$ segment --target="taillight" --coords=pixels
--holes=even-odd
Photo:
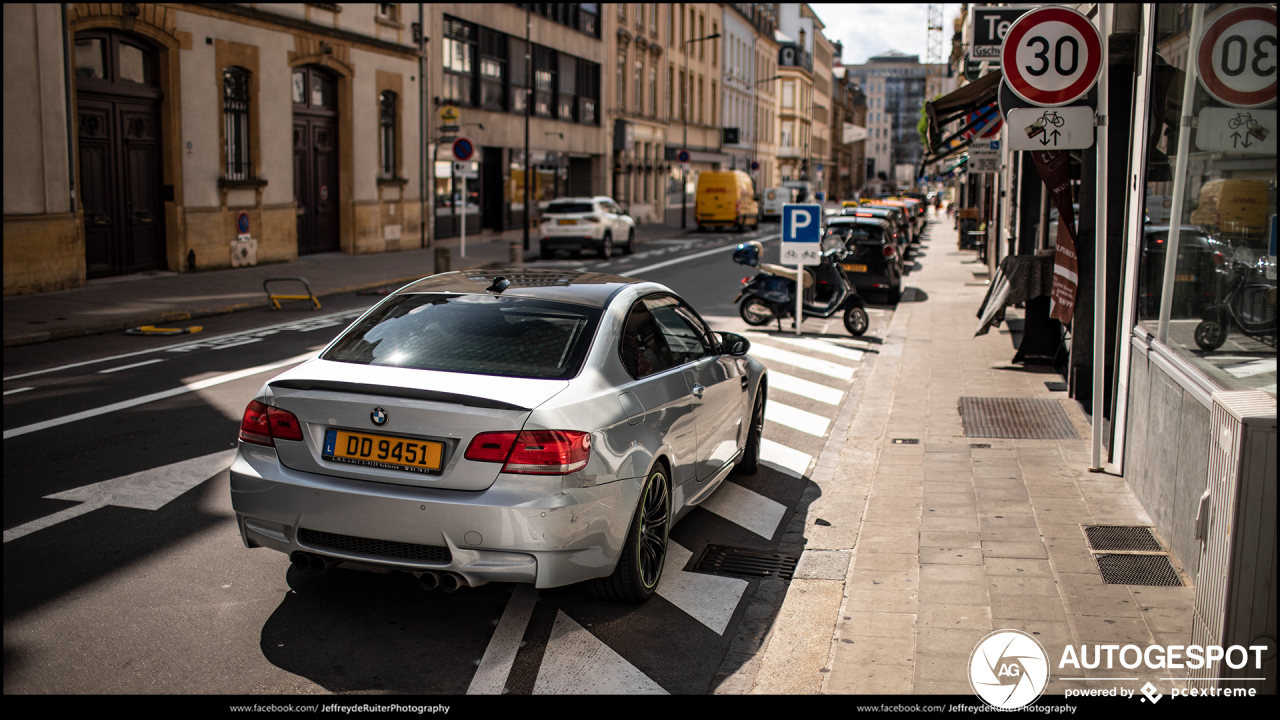
[[[1221,265],[1225,262],[1225,258],[1224,254],[1219,251],[1215,251],[1212,255],[1212,260],[1215,265]]]
[[[753,279],[750,277],[743,277],[741,283],[742,285],[746,285],[750,283]]]
[[[894,247],[889,245],[885,245],[882,250],[884,257],[893,257],[896,251]]]
[[[274,438],[297,441],[303,440],[301,426],[295,415],[287,411],[266,405],[255,400],[250,402],[243,415],[239,436],[241,440],[251,443],[270,446],[274,446]]]
[[[580,470],[585,467],[589,458],[591,445],[589,433],[577,431],[550,430],[481,433],[474,437],[464,455],[466,459],[479,462],[504,462],[502,472],[522,474],[562,475]]]

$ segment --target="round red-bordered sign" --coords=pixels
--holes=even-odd
[[[1101,37],[1093,24],[1081,13],[1067,7],[1051,6],[1030,11],[1023,15],[1009,28],[1001,48],[1001,64],[1005,82],[1016,95],[1026,101],[1040,107],[1054,107],[1069,104],[1084,96],[1097,81],[1102,65]]]
[[[469,137],[459,137],[452,142],[452,151],[456,160],[461,161],[468,161],[473,157],[475,150],[475,144]]]
[[[1276,9],[1268,6],[1247,6],[1234,9],[1217,18],[1205,29],[1196,53],[1197,69],[1202,85],[1212,97],[1232,107],[1252,108],[1275,103],[1277,96],[1276,69]],[[1270,63],[1270,73],[1257,73],[1254,67],[1266,62]],[[1269,53],[1259,53],[1260,47],[1269,44]],[[1233,75],[1230,63],[1238,61],[1238,67]]]

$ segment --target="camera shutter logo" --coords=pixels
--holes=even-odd
[[[1046,652],[1037,640],[1029,634],[1015,630],[1001,630],[990,634],[981,640],[971,655],[968,668],[971,688],[983,701],[999,709],[1011,710],[1023,707],[1038,699],[1046,687],[1049,676],[1049,665]]]

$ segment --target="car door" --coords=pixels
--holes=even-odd
[[[621,388],[624,394],[629,392],[643,409],[643,425],[657,433],[658,443],[669,445],[671,452],[673,486],[695,479],[696,473],[697,439],[694,400],[686,373],[674,356],[666,339],[644,300],[633,303],[624,324],[619,352],[623,365],[635,381]]]
[[[697,432],[697,457],[695,465],[697,480],[702,483],[714,476],[734,455],[745,437],[742,433],[746,407],[745,367],[739,358],[719,354],[719,347],[710,330],[694,311],[674,296],[649,296],[645,301],[672,351],[673,357],[682,369],[692,393]]]

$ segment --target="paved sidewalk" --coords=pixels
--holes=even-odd
[[[194,273],[155,272],[91,281],[87,285],[69,290],[5,297],[3,301],[4,347],[26,345],[79,336],[121,331],[138,325],[174,323],[261,307],[267,303],[262,281],[272,277],[305,277],[318,298],[369,289],[398,286],[436,272],[434,248],[362,255],[329,253],[300,257],[297,261]],[[510,259],[510,242],[523,239],[520,229],[497,234],[490,232],[467,238],[466,258],[461,257],[460,238],[442,239],[437,246],[449,248],[451,270],[507,266]],[[637,227],[637,243],[686,234],[679,227],[653,224]],[[538,242],[533,233],[530,250],[522,254],[526,262],[538,257]],[[280,284],[272,290],[291,294],[302,291],[297,283]]]
[[[930,235],[873,367],[855,387],[859,405],[830,431],[837,458],[821,457],[809,478],[814,482],[789,531],[803,532],[805,551],[755,671],[752,693],[972,694],[966,666],[979,639],[996,629],[1019,629],[1033,634],[1046,649],[1051,667],[1047,694],[1062,694],[1067,688],[1140,688],[1149,681],[1167,695],[1173,683],[1158,676],[1187,671],[1056,668],[1067,644],[1189,644],[1194,588],[1104,585],[1086,542],[1083,524],[1153,525],[1123,478],[1089,472],[1089,424],[1076,402],[1044,385],[1061,378],[1046,369],[1010,365],[1014,350],[1004,330],[973,338],[977,309],[986,291],[971,252],[957,252],[955,232],[944,219],[930,224]],[[1059,399],[1082,440],[1017,440],[965,438],[957,403],[961,396]],[[1138,677],[1129,681],[1060,679],[1066,677],[1113,678]],[[919,444],[893,444],[894,439],[919,439]]]

